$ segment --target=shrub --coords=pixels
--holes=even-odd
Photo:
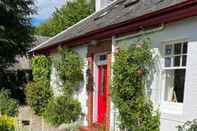
[[[45,108],[47,105],[49,101],[52,97],[53,93],[52,94],[52,89],[50,88],[50,84],[48,80],[38,80],[40,81],[36,81],[28,83],[26,87],[25,94],[26,92],[27,102],[32,108],[35,112],[36,114],[41,115],[41,114],[45,109]]]
[[[50,68],[51,68],[50,64],[50,60],[47,56],[41,55],[37,56],[34,56],[32,60],[32,72],[34,81],[45,79],[49,79],[50,75]]]
[[[65,124],[65,131],[81,131],[79,130],[80,128],[80,123],[71,123],[69,124]]]
[[[50,123],[54,125],[59,125],[63,123],[70,123],[77,120],[79,117],[81,113],[80,103],[76,100],[74,99],[69,97],[69,98],[63,96],[59,96],[50,101],[46,109],[44,114],[44,118]]]
[[[9,97],[10,93],[8,90],[1,90],[0,93],[0,110],[1,114],[5,114],[11,116],[15,116],[17,115],[19,106],[17,101],[14,99]]]
[[[184,123],[184,124],[177,127],[178,129],[178,131],[197,131],[197,120],[195,119],[192,121],[188,121]]]
[[[4,116],[0,116],[0,131],[15,131],[15,119],[13,117],[9,117],[6,115],[2,115]]]
[[[146,77],[149,72],[149,66],[153,64],[152,55],[151,51],[149,47],[150,41],[149,39],[144,39],[128,48],[122,49],[115,55],[115,61],[113,67],[113,82],[111,90],[112,95],[112,99],[116,107],[118,108],[121,122],[121,127],[127,129],[127,131],[159,131],[159,115],[153,112],[152,104],[148,96],[146,96],[145,87],[145,83]]]

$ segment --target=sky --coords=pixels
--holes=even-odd
[[[33,15],[32,18],[32,24],[35,26],[40,25],[38,24],[42,23],[48,19],[52,14],[55,10],[55,8],[60,8],[65,2],[65,0],[35,0],[36,10],[37,8],[37,14]]]

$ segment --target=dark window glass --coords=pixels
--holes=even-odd
[[[183,53],[187,53],[188,44],[186,43],[184,43],[183,46]]]
[[[174,76],[174,89],[175,95],[177,102],[181,102],[182,104],[184,97],[184,92],[185,78],[185,69],[177,69],[176,71],[175,69]]]
[[[172,45],[166,45],[165,48],[165,55],[171,55],[172,51]]]
[[[182,66],[186,66],[187,58],[187,56],[185,55],[183,56],[182,57]]]
[[[101,55],[100,58],[101,62],[102,61],[106,60],[106,55]]]
[[[174,54],[181,54],[181,44],[175,44],[174,47]]]
[[[174,59],[174,66],[180,66],[180,56],[175,56]]]
[[[170,67],[171,65],[171,58],[170,57],[166,57],[165,60],[165,67]]]

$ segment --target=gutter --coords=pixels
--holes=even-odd
[[[163,24],[162,23],[160,27],[145,31],[141,31],[135,34],[133,34],[121,37],[117,38],[115,38],[115,41],[120,41],[125,39],[132,38],[140,36],[149,34],[161,31],[162,30],[165,28],[165,25]]]

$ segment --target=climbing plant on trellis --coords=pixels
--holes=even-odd
[[[112,99],[115,105],[118,109],[121,123],[121,127],[129,131],[159,131],[159,117],[158,113],[153,111],[153,107],[150,98],[146,95],[145,88],[145,81],[149,73],[150,69],[150,65],[153,65],[153,61],[152,54],[150,46],[151,42],[147,37],[142,39],[135,43],[137,44],[133,44],[128,48],[123,48],[118,51],[115,56],[115,61],[113,65],[113,79],[111,91],[112,95]]]

